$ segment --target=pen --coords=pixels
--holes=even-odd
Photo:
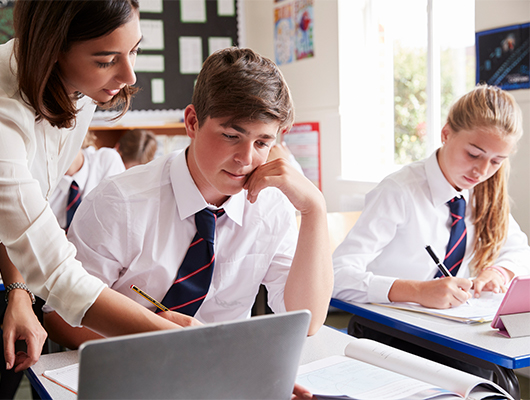
[[[164,311],[170,311],[169,309],[162,304],[146,293],[134,285],[131,285],[130,288],[139,294],[147,300],[149,301],[161,310]]]
[[[450,277],[452,276],[450,272],[447,268],[439,259],[430,246],[431,245],[427,245],[425,248],[437,266],[438,268],[445,277]],[[469,305],[469,301],[468,303],[467,299],[465,303]]]
[[[451,277],[452,275],[451,274],[445,265],[441,262],[440,261],[430,246],[431,245],[427,245],[425,248],[435,263],[442,274],[446,277]]]

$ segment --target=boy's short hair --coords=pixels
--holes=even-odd
[[[231,47],[217,51],[208,57],[204,63],[196,83],[192,99],[200,127],[207,117],[214,118],[230,117],[229,123],[241,121],[279,122],[281,130],[285,128],[290,128],[294,120],[294,109],[289,89],[281,72],[275,63],[250,49],[244,48]]]

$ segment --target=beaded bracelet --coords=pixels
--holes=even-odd
[[[6,303],[8,303],[8,296],[11,291],[15,289],[22,289],[26,291],[29,295],[32,301],[32,304],[35,304],[35,297],[33,293],[30,290],[25,283],[17,282],[15,282],[10,284],[4,289],[6,290],[5,299]]]
[[[498,273],[502,275],[504,279],[504,283],[502,284],[506,285],[509,281],[510,280],[509,276],[505,270],[504,269],[504,268],[497,266],[489,266],[484,269],[488,270],[489,269],[497,271]]]

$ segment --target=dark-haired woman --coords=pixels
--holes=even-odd
[[[136,79],[133,68],[141,37],[137,0],[61,1],[20,0],[15,3],[14,16],[15,38],[0,47],[0,214],[1,270],[8,302],[4,323],[4,343],[7,368],[15,366],[17,371],[30,366],[38,359],[46,335],[31,311],[32,292],[43,299],[73,326],[84,325],[106,336],[158,329],[178,327],[173,323],[158,316],[105,286],[99,279],[89,275],[75,258],[75,248],[67,240],[47,202],[48,198],[80,148],[97,104],[103,107],[119,107],[126,112]],[[25,340],[28,346],[27,352],[14,353],[15,340]]]

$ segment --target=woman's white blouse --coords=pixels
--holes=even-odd
[[[10,258],[34,293],[45,300],[70,324],[79,325],[86,311],[93,303],[105,286],[100,280],[88,274],[75,258],[75,248],[67,239],[47,201],[58,182],[73,161],[81,145],[95,110],[95,105],[90,98],[83,97],[78,102],[79,111],[76,124],[73,129],[60,129],[52,127],[46,120],[36,122],[34,109],[22,100],[16,77],[16,64],[13,55],[13,39],[0,47],[0,241],[5,245]]]

